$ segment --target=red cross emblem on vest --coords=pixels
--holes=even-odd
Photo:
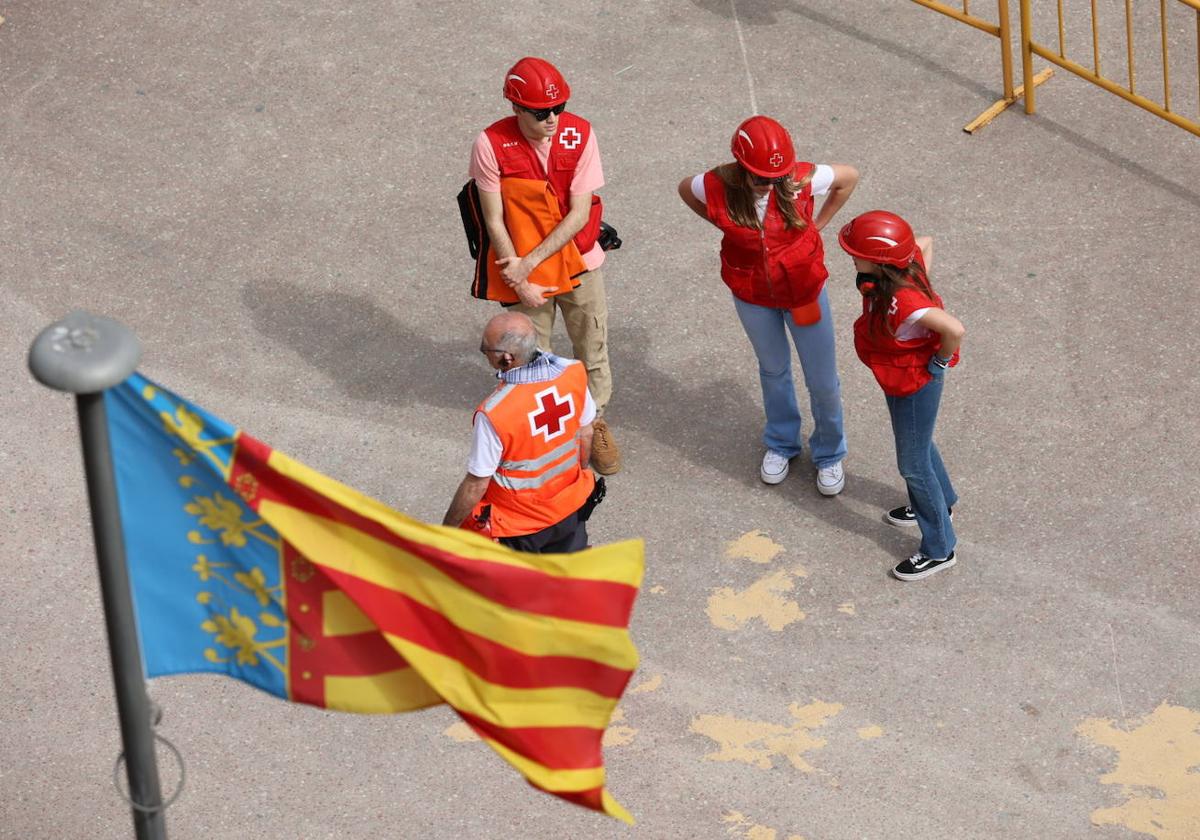
[[[567,394],[565,398],[559,394],[556,386],[552,386],[535,394],[536,407],[528,413],[531,435],[541,435],[547,443],[566,431],[566,422],[575,416],[575,407],[572,395]]]
[[[772,167],[779,167],[783,162],[783,157],[780,152],[776,152],[770,157],[769,162]]]
[[[562,146],[569,150],[573,150],[578,146],[582,139],[582,135],[575,126],[570,126],[559,133],[559,141]]]

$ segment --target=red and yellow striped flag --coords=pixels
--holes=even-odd
[[[521,554],[465,531],[417,522],[272,450],[244,434],[239,436],[231,483],[251,507],[342,593],[342,611],[358,612],[381,633],[407,665],[371,678],[363,688],[397,710],[429,705],[434,695],[448,703],[487,743],[538,788],[630,822],[630,815],[607,793],[601,746],[602,735],[639,659],[626,629],[643,572],[641,541],[614,544],[571,555]]]
[[[114,444],[119,493],[148,675],[204,670],[226,673],[294,701],[353,712],[401,712],[447,702],[486,743],[539,789],[632,823],[607,790],[600,740],[639,660],[627,628],[643,572],[643,546],[639,539],[560,556],[518,553],[468,531],[418,522],[269,448],[138,375],[106,393]]]

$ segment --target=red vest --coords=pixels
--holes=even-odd
[[[484,505],[491,505],[490,532],[493,537],[516,536],[533,533],[558,523],[579,509],[591,494],[595,481],[593,473],[581,466],[579,447],[580,416],[584,408],[587,378],[583,365],[576,361],[554,380],[523,384],[502,383],[476,410],[486,414],[502,444],[501,461],[471,519],[478,517]]]
[[[870,300],[864,297],[863,312],[854,325],[855,349],[861,361],[869,367],[885,393],[891,396],[902,397],[915,393],[933,378],[927,368],[930,359],[940,347],[941,336],[932,330],[924,338],[900,342],[889,331],[879,334],[870,330]],[[907,314],[889,315],[887,321],[889,327],[894,330]],[[931,307],[943,308],[941,297],[935,293],[932,300],[926,299]],[[950,364],[958,364],[957,352]]]
[[[819,233],[812,224],[813,199],[810,187],[806,184],[796,199],[797,207],[808,224],[801,230],[788,227],[777,206],[774,191],[770,193],[761,231],[735,224],[728,214],[724,183],[713,170],[703,176],[708,217],[723,233],[720,255],[722,279],[737,298],[752,304],[776,308],[793,308],[813,303],[820,294],[828,274],[823,262],[823,244]],[[793,176],[798,180],[808,174],[814,166],[809,163],[798,163]]]
[[[544,169],[539,156],[521,132],[515,115],[500,120],[485,129],[496,156],[501,178],[522,178],[549,182],[558,200],[563,218],[569,213],[570,189],[579,160],[591,134],[590,122],[567,111],[559,116],[558,129],[552,139],[547,164]],[[599,235],[602,207],[599,196],[593,195],[589,220],[573,239],[581,254],[587,254],[593,247]]]

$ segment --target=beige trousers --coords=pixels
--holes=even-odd
[[[561,310],[564,324],[572,344],[574,357],[583,363],[587,372],[589,389],[597,406],[598,416],[602,416],[613,391],[607,344],[607,307],[602,271],[598,269],[580,275],[580,285],[573,291],[553,297],[539,307],[528,307],[520,303],[510,307],[531,317],[537,331],[539,347],[549,351],[557,309]]]

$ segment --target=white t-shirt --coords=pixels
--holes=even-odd
[[[916,322],[931,310],[927,307],[913,311],[896,330],[895,337],[897,341],[912,341],[925,338],[932,332]]]
[[[816,163],[810,183],[811,192],[814,197],[825,195],[831,187],[834,179],[834,172],[831,166]],[[695,198],[702,203],[706,203],[706,192],[704,186],[704,172],[692,178],[691,190]],[[757,215],[760,221],[764,220],[770,192],[766,192],[756,200],[756,207]]]
[[[491,477],[495,472],[502,457],[502,444],[492,424],[485,414],[477,411],[473,423],[473,438],[467,464],[467,471],[472,475],[478,477]],[[596,414],[596,405],[589,390],[585,389],[585,401],[580,420],[581,426],[586,426],[594,421]]]

